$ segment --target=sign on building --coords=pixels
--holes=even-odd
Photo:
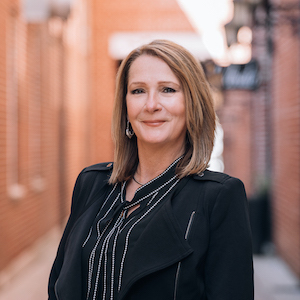
[[[237,64],[233,64],[225,68],[223,72],[223,87],[225,90],[234,89],[240,89],[253,90],[257,88],[259,84],[258,73],[258,66],[256,61],[252,61],[242,65]]]

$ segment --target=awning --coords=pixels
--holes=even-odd
[[[184,47],[194,55],[198,60],[203,61],[212,58],[203,43],[202,39],[198,34],[191,32],[152,32],[144,31],[142,32],[117,32],[111,35],[109,42],[109,52],[112,58],[117,60],[121,60],[125,58],[132,50],[142,45],[150,42],[156,39],[164,39],[172,41]]]

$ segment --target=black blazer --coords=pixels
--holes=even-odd
[[[213,172],[206,170],[203,174],[190,176],[183,179],[180,188],[167,199],[151,221],[131,252],[127,257],[129,267],[123,272],[123,283],[117,299],[122,300],[230,300],[253,300],[253,275],[251,237],[246,198],[244,187],[241,181],[222,173]],[[94,165],[83,170],[78,177],[74,189],[70,216],[62,238],[50,276],[49,283],[49,300],[82,300],[81,255],[81,245],[105,196],[108,189],[107,181],[111,172],[112,164],[106,163]]]

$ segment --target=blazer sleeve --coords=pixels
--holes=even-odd
[[[85,203],[79,201],[82,190],[82,185],[83,185],[82,181],[83,171],[78,175],[73,191],[72,198],[71,211],[61,239],[53,265],[50,274],[48,286],[48,290],[49,300],[57,300],[54,289],[55,284],[59,275],[63,263],[64,257],[64,248],[70,232],[75,222],[79,216],[81,211],[83,208]]]
[[[251,233],[248,212],[248,206],[244,186],[240,180],[229,177],[223,184],[219,184],[220,188],[216,197],[209,210],[209,218],[210,238],[205,267],[205,281],[207,300],[254,300],[252,250]]]

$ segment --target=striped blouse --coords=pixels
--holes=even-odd
[[[86,278],[84,287],[82,299],[91,300],[113,300],[120,289],[122,285],[122,276],[124,268],[126,268],[126,256],[133,248],[135,243],[143,233],[147,225],[149,220],[163,204],[166,197],[173,191],[179,181],[178,177],[175,174],[175,168],[180,158],[175,161],[161,174],[136,190],[134,197],[130,202],[126,201],[126,182],[115,184],[111,189],[96,217],[82,246],[82,262],[83,278]],[[128,209],[138,204],[141,205],[127,217]]]

